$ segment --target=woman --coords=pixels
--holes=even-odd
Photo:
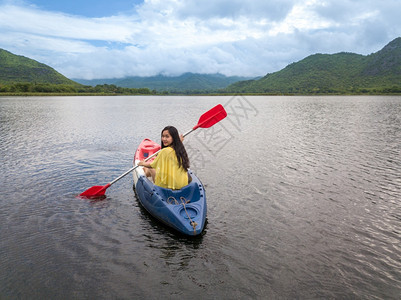
[[[176,189],[180,189],[188,184],[188,177],[187,170],[189,167],[189,159],[182,141],[184,137],[180,137],[176,128],[172,126],[167,126],[162,130],[161,137],[161,150],[153,162],[140,161],[137,165],[146,167],[144,169],[146,176],[151,176],[155,184],[163,188]]]

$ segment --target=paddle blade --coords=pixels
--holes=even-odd
[[[88,189],[79,195],[80,197],[89,198],[95,198],[100,197],[104,195],[106,190],[110,185],[111,184],[108,184],[104,186],[94,186]]]
[[[194,130],[200,127],[201,128],[209,128],[223,119],[227,116],[227,113],[224,108],[221,104],[219,104],[214,107],[202,115],[199,120],[197,125],[193,127],[193,131]]]

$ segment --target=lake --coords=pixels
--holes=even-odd
[[[203,299],[400,299],[401,288],[401,96],[361,96],[289,97],[245,96],[209,97],[163,96],[117,96],[113,97],[0,97],[0,159],[1,163],[0,234],[0,299],[163,299],[168,298]],[[107,189],[106,198],[95,201],[76,197],[92,185],[104,185],[131,168],[135,150],[144,137],[160,141],[160,131],[167,125],[175,125],[182,134],[196,125],[200,116],[219,102],[225,106],[229,117],[208,129],[199,129],[187,136],[184,142],[194,170],[205,186],[208,206],[207,224],[201,238],[185,238],[161,225],[146,213],[135,197],[131,173]]]

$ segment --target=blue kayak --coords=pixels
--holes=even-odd
[[[194,236],[201,234],[205,225],[207,207],[205,190],[203,185],[197,176],[190,170],[188,170],[189,180],[189,184],[179,190],[173,190],[160,187],[154,184],[151,178],[147,178],[144,172],[143,167],[139,166],[133,171],[134,183],[134,189],[141,204],[150,214],[161,222],[179,232],[185,235]],[[134,160],[134,166],[140,161],[149,157],[160,149],[160,145],[148,139],[146,139],[141,142],[136,152]]]

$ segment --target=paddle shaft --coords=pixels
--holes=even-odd
[[[118,177],[109,183],[109,185],[115,184],[114,183],[128,174],[134,170],[138,167],[140,166],[138,165],[137,165],[133,167],[127,171],[123,174]],[[161,150],[161,149],[156,152],[152,154],[152,155],[145,159],[145,162],[149,160],[158,154]]]

